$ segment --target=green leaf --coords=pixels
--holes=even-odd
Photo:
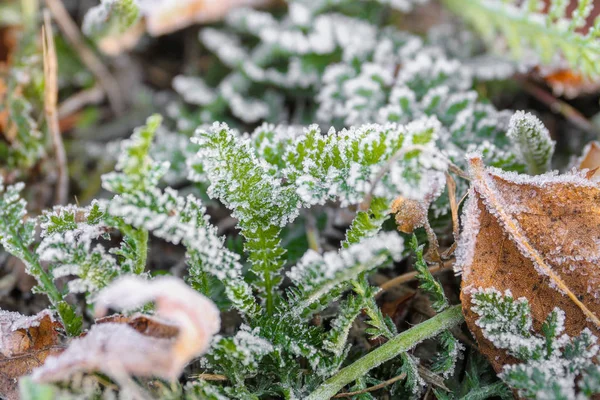
[[[429,270],[427,265],[424,260],[423,255],[423,245],[419,246],[416,235],[413,235],[410,244],[412,249],[415,253],[416,259],[414,267],[417,272],[417,278],[420,284],[419,287],[426,292],[427,292],[432,302],[432,306],[436,312],[440,312],[449,306],[448,302],[441,285],[433,276]]]

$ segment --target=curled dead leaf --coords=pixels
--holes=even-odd
[[[411,233],[416,229],[424,226],[427,222],[427,208],[428,204],[424,204],[424,202],[412,199],[405,198],[401,196],[394,200],[391,206],[391,211],[395,214],[395,218],[399,230],[405,233]]]
[[[600,143],[596,141],[588,143],[584,149],[582,157],[578,161],[578,169],[583,170],[587,170],[586,175],[587,179],[596,180],[600,178],[600,173],[598,173],[600,166]]]
[[[101,371],[113,378],[118,382],[130,375],[147,377],[154,376],[171,380],[178,377],[188,362],[206,351],[214,334],[220,330],[220,319],[218,309],[211,301],[187,286],[179,279],[171,277],[160,277],[150,282],[135,276],[127,276],[116,281],[99,293],[96,303],[96,311],[99,316],[104,315],[109,308],[133,309],[138,308],[152,301],[156,304],[156,317],[138,316],[130,318],[115,316],[99,321],[85,336],[73,340],[65,352],[58,356],[48,358],[43,366],[33,371],[32,378],[39,382],[64,381],[81,372]]]
[[[0,310],[0,397],[8,399],[19,399],[17,382],[19,377],[29,374],[33,369],[42,365],[48,356],[52,354],[58,354],[62,349],[57,331],[62,328],[61,324],[55,320],[50,310],[45,310],[33,316],[25,316],[19,313]]]
[[[498,350],[484,338],[480,329],[476,324],[477,315],[471,311],[471,291],[480,288],[494,288],[502,292],[509,289],[515,298],[524,297],[529,301],[535,330],[539,330],[543,321],[555,306],[561,308],[566,314],[566,333],[572,336],[579,334],[586,327],[596,334],[600,333],[600,276],[599,272],[600,244],[600,185],[585,178],[585,173],[572,173],[563,175],[547,174],[534,177],[484,167],[480,156],[474,156],[469,159],[472,184],[463,214],[463,224],[457,256],[457,269],[463,276],[461,299],[468,327],[474,333],[482,351],[497,371],[513,360],[502,350]]]

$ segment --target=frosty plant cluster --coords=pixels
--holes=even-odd
[[[587,398],[599,391],[598,343],[591,329],[568,337],[567,312],[556,308],[536,331],[527,299],[464,285],[461,296],[471,295],[472,304],[455,305],[458,297],[447,289],[458,283],[435,274],[453,264],[479,267],[475,249],[481,232],[495,248],[500,235],[519,233],[521,248],[534,253],[515,222],[524,204],[506,204],[500,193],[517,191],[500,185],[525,185],[539,178],[517,174],[541,175],[550,169],[555,143],[543,123],[531,113],[498,110],[473,88],[476,82],[507,78],[518,68],[512,63],[482,63],[480,55],[454,51],[449,41],[415,36],[382,21],[389,10],[407,12],[425,0],[383,0],[359,2],[347,0],[291,0],[287,9],[276,13],[239,8],[228,14],[222,27],[202,27],[199,39],[211,54],[206,72],[176,76],[172,86],[181,98],[167,107],[167,120],[155,114],[121,143],[114,171],[101,176],[105,196],[86,205],[57,206],[36,216],[28,213],[22,184],[0,184],[0,243],[5,251],[21,260],[37,282],[36,292],[47,295],[53,315],[44,313],[71,341],[64,357],[58,357],[32,375],[47,387],[25,380],[23,394],[48,389],[63,395],[110,396],[114,390],[91,372],[107,373],[122,392],[194,399],[263,399],[272,398],[325,400],[337,395],[371,400],[382,387],[398,398],[418,398],[432,385],[438,399],[508,397],[507,385],[524,397]],[[591,74],[597,48],[595,26],[585,36],[579,33],[589,15],[589,2],[581,0],[567,20],[564,0],[551,1],[547,18],[541,21],[540,1],[506,2],[487,0],[444,1],[457,14],[488,24],[490,38],[529,37],[532,28],[559,42],[568,63],[585,59],[583,70]],[[78,354],[89,345],[108,364],[114,360],[106,349],[120,349],[125,341],[108,341],[110,331],[129,332],[136,323],[177,333],[170,337],[150,337],[136,330],[136,356],[143,360],[150,347],[165,350],[158,359],[169,368],[130,362],[123,376],[113,375]],[[83,32],[96,41],[124,33],[142,20],[137,0],[104,0],[84,18]],[[400,313],[405,303],[429,318],[396,323],[383,308],[375,273],[392,275],[388,267],[415,269],[396,278],[411,292],[393,307]],[[484,342],[518,361],[501,366],[500,381],[476,356],[459,324],[474,316]],[[152,246],[177,246],[185,251],[184,286],[175,278],[154,276]],[[24,144],[40,134],[33,118],[37,103],[28,104],[15,89],[6,103]],[[22,147],[17,140],[10,150],[10,163],[31,166],[43,151],[38,146]],[[577,173],[559,176],[554,183],[584,182],[590,191],[598,188],[586,177]],[[126,314],[94,322],[93,315],[105,313],[114,304]],[[222,233],[221,217],[234,224],[236,233],[225,237]],[[520,199],[530,199],[545,189],[535,183]],[[193,371],[182,384],[173,379],[186,368]],[[211,313],[207,324],[198,324],[204,305]],[[505,14],[507,25],[498,25],[492,9]],[[420,344],[427,341],[428,353],[421,359]],[[470,217],[474,229],[458,229]],[[516,14],[527,9],[527,21]],[[392,214],[403,233],[397,233]],[[545,53],[545,46],[530,46]],[[463,208],[461,197],[470,196]],[[149,377],[171,379],[166,383]]]
[[[598,350],[597,337],[588,329],[583,330],[578,336],[572,338],[565,334],[565,313],[557,307],[547,317],[541,328],[541,334],[532,331],[532,322],[528,300],[524,298],[514,299],[509,290],[503,294],[493,289],[479,289],[473,293],[473,311],[480,316],[476,323],[482,328],[486,338],[498,348],[504,349],[522,363],[505,366],[500,376],[524,398],[576,398],[578,392],[581,397],[591,397],[600,390],[600,368],[597,364]]]
[[[194,139],[199,148],[197,157],[189,160],[192,180],[209,182],[209,194],[230,208],[245,239],[244,248],[249,266],[247,273],[240,255],[229,250],[210,223],[201,202],[192,195],[182,196],[172,188],[161,189],[158,185],[169,165],[152,161],[149,154],[161,117],[153,116],[123,144],[116,171],[103,176],[103,186],[115,194],[111,199],[97,201],[85,208],[71,206],[59,207],[41,216],[42,242],[32,251],[35,218],[21,224],[26,204],[18,196],[19,187],[8,186],[4,192],[2,235],[4,249],[28,262],[30,273],[40,280],[39,291],[49,295],[70,335],[77,335],[82,322],[68,302],[69,294],[84,293],[91,300],[96,292],[120,275],[135,274],[147,277],[145,269],[149,235],[186,247],[189,285],[209,295],[215,282],[222,286],[231,307],[243,316],[246,326],[233,338],[216,339],[206,358],[207,368],[229,377],[234,385],[215,386],[201,380],[188,389],[207,396],[214,391],[236,397],[262,392],[261,379],[276,379],[275,393],[304,397],[327,379],[336,377],[348,354],[348,332],[361,310],[367,310],[370,337],[396,338],[396,326],[384,317],[374,300],[375,289],[366,281],[366,273],[401,259],[405,249],[398,233],[380,231],[392,199],[400,192],[415,199],[428,193],[424,181],[441,180],[446,160],[435,153],[435,140],[440,124],[432,117],[408,124],[368,125],[323,135],[315,125],[302,131],[263,124],[253,135],[240,134],[223,124],[214,124],[209,130],[199,129]],[[286,252],[281,243],[281,230],[313,206],[336,203],[346,206],[365,204],[372,210],[360,212],[341,251],[320,253],[310,249],[287,274],[293,285],[285,289],[281,287],[285,274]],[[454,307],[441,313],[439,324],[386,351],[380,363],[410,349],[424,338],[443,334],[450,357],[456,359],[458,343],[443,330],[461,321],[460,311]],[[330,306],[349,290],[352,294],[341,303],[329,329],[308,324],[310,317]],[[313,373],[299,380],[301,364],[298,359],[305,359]],[[108,249],[102,239],[121,237],[121,246]],[[271,364],[283,366],[263,375],[257,372]],[[360,376],[343,374],[344,382],[337,390]],[[56,279],[70,277],[64,289],[58,286]],[[408,356],[402,356],[406,369],[415,362]]]

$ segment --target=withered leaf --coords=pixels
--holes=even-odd
[[[62,328],[61,324],[53,319],[51,311],[45,310],[33,316],[25,316],[19,313],[0,310],[0,397],[10,399],[18,399],[18,377],[29,374],[35,368],[43,364],[47,357],[52,354],[58,354],[62,349],[57,331]]]
[[[596,141],[588,143],[584,149],[582,157],[579,160],[578,169],[583,170],[587,170],[586,177],[589,179],[597,180],[600,176],[599,169],[600,171],[600,143]]]
[[[429,205],[422,201],[415,200],[402,197],[399,197],[393,201],[391,205],[391,210],[395,215],[396,222],[399,230],[405,233],[412,233],[417,228],[423,227],[427,221],[427,209]]]
[[[179,279],[171,277],[162,277],[149,281],[136,276],[127,276],[114,282],[98,294],[95,311],[101,316],[110,308],[136,309],[151,301],[156,303],[156,317],[140,316],[129,318],[121,316],[114,316],[100,320],[85,336],[73,340],[65,351],[57,357],[49,357],[43,366],[33,371],[32,378],[39,382],[67,381],[76,373],[100,371],[112,377],[118,382],[130,375],[145,377],[155,376],[170,380],[177,378],[188,362],[206,351],[214,334],[220,330],[220,319],[218,309],[211,301],[186,285]]]
[[[475,323],[477,316],[470,309],[471,302],[470,291],[479,288],[494,288],[502,292],[509,289],[515,298],[524,297],[529,301],[535,330],[539,330],[544,318],[557,306],[566,313],[566,333],[573,336],[579,334],[587,326],[597,335],[600,330],[600,263],[600,185],[586,178],[584,171],[562,175],[548,174],[534,177],[501,171],[493,168],[485,168],[479,155],[470,159],[471,188],[463,216],[463,224],[457,257],[457,268],[463,275],[461,298],[467,324],[476,337],[481,349],[497,371],[511,360],[503,350],[495,349],[484,337]]]

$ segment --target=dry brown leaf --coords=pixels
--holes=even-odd
[[[587,179],[597,180],[600,176],[598,172],[600,168],[600,142],[594,141],[586,145],[584,149],[583,154],[578,163],[578,169],[583,170],[587,170],[586,175]]]
[[[479,155],[469,159],[472,183],[463,217],[463,225],[457,257],[457,268],[463,275],[461,298],[467,324],[476,337],[481,349],[498,372],[510,359],[503,350],[499,350],[486,340],[475,323],[477,316],[470,310],[472,290],[480,288],[494,288],[502,292],[509,289],[515,298],[524,297],[529,300],[535,330],[539,330],[542,322],[555,306],[561,308],[566,313],[566,333],[572,336],[579,334],[586,326],[596,334],[600,333],[600,275],[599,271],[600,247],[600,185],[585,178],[585,173],[574,173],[562,175],[548,174],[532,177],[485,167]]]
[[[395,215],[395,219],[397,223],[397,229],[405,233],[411,233],[416,229],[424,226],[427,222],[427,208],[429,204],[425,204],[424,202],[407,198],[400,196],[393,201],[391,205],[391,210]]]
[[[62,328],[59,322],[55,321],[50,311],[45,310],[33,316],[25,316],[19,313],[0,310],[0,394],[2,398],[13,399],[18,399],[18,377],[29,374],[35,368],[43,364],[47,357],[52,354],[58,354],[62,349],[59,344],[58,329]]]
[[[147,30],[151,35],[156,36],[167,34],[197,23],[215,22],[221,19],[233,8],[245,6],[261,6],[266,4],[271,0],[144,0],[140,2],[142,13],[145,17]]]
[[[112,377],[118,382],[124,382],[130,375],[148,377],[154,376],[171,380],[178,377],[188,362],[206,351],[214,334],[218,333],[220,326],[220,319],[218,310],[212,302],[174,277],[159,277],[151,282],[135,276],[129,276],[117,280],[99,294],[96,303],[96,312],[101,316],[110,308],[134,309],[152,301],[156,304],[156,318],[148,317],[136,317],[130,318],[112,317],[114,322],[101,321],[92,327],[84,337],[74,339],[65,352],[58,356],[48,358],[43,366],[33,371],[32,379],[42,382],[66,381],[75,374],[83,372],[100,371]]]

